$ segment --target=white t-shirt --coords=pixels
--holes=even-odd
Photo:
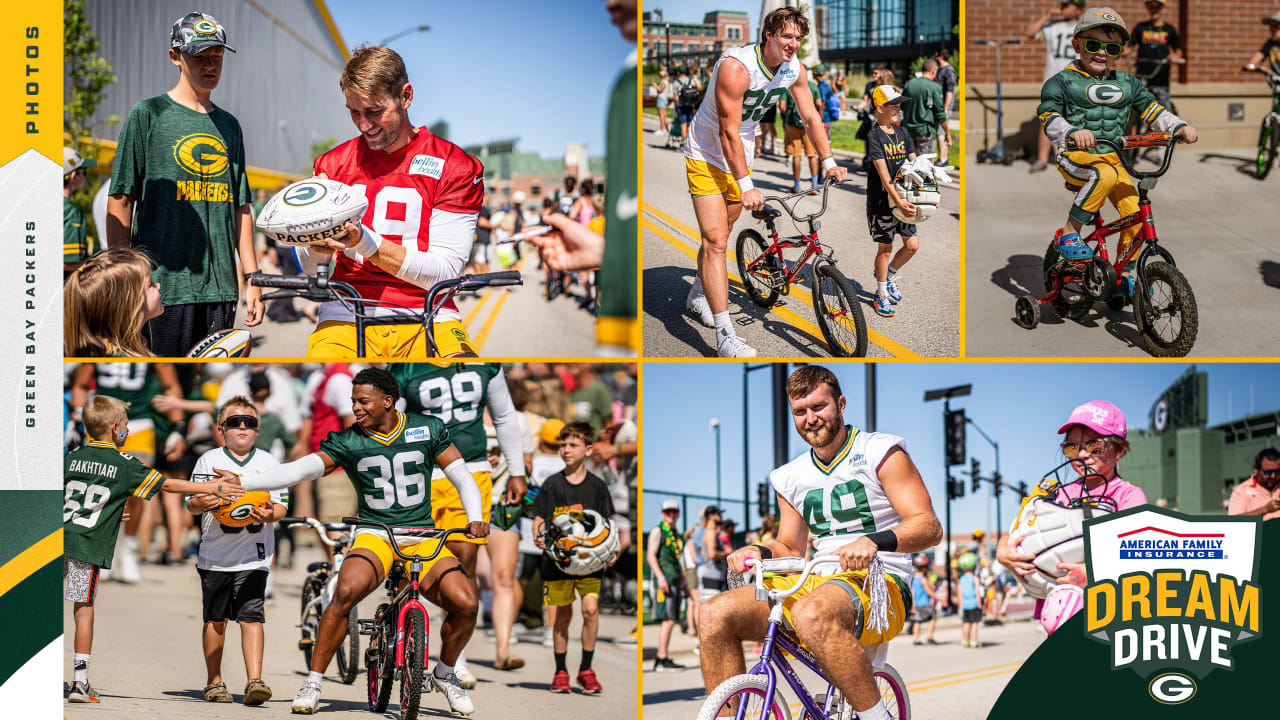
[[[1041,30],[1037,37],[1046,43],[1046,61],[1044,75],[1044,82],[1063,70],[1073,61],[1077,59],[1078,55],[1072,47],[1072,41],[1076,22],[1068,20],[1058,20],[1046,24]]]
[[[695,115],[683,149],[684,156],[703,161],[727,173],[730,169],[722,153],[718,112],[715,96],[719,70],[726,61],[741,63],[749,73],[749,87],[743,98],[742,115],[739,131],[745,153],[744,161],[747,167],[751,167],[754,157],[755,133],[761,119],[789,90],[798,79],[801,65],[797,57],[783,63],[773,72],[765,66],[761,45],[754,44],[726,50],[720,57],[713,70],[703,99]]]
[[[221,524],[211,512],[205,511],[200,518],[202,536],[197,564],[198,569],[225,571],[238,571],[270,568],[275,546],[274,523],[256,523],[241,527],[228,527]],[[243,475],[269,470],[280,464],[269,452],[254,449],[245,461],[238,460],[224,447],[211,450],[200,456],[193,470],[193,478],[212,475],[215,468]],[[288,490],[277,490],[269,492],[273,502],[287,505],[289,501]]]
[[[823,465],[811,450],[772,472],[769,477],[774,490],[796,510],[806,522],[817,554],[833,553],[859,536],[892,528],[903,521],[887,497],[875,471],[890,450],[899,446],[905,451],[905,439],[891,434],[859,431],[851,427],[848,440],[829,465]],[[911,577],[910,554],[896,552],[880,552],[879,556],[888,571],[906,581]],[[836,573],[836,565],[818,569],[824,573]]]

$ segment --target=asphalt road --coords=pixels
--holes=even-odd
[[[537,269],[537,259],[530,250],[520,267],[525,283],[520,286],[489,289],[459,297],[457,301],[468,334],[481,357],[587,357],[595,355],[595,317],[583,309],[574,297],[563,295],[548,303],[543,297],[543,273]],[[281,358],[300,358],[305,354],[308,337],[315,325],[304,318],[296,322],[283,324],[267,319],[258,328],[250,328],[255,341],[252,355],[258,357]],[[243,307],[236,320],[237,327],[243,327]],[[301,308],[302,301],[294,299],[295,307]],[[491,271],[503,269],[495,265]]]
[[[201,626],[200,582],[193,564],[178,566],[143,565],[143,582],[134,586],[105,582],[99,592],[90,680],[103,699],[94,706],[64,703],[66,718],[244,718],[263,711],[272,716],[289,716],[291,702],[306,676],[296,628],[301,583],[308,562],[322,557],[317,548],[302,548],[292,570],[280,570],[275,580],[275,598],[268,602],[263,680],[273,689],[273,698],[259,708],[247,708],[240,703],[246,680],[238,629],[228,628],[222,667],[225,680],[236,704],[207,704],[200,699],[206,678],[200,642]],[[468,647],[468,664],[480,683],[470,694],[476,708],[474,718],[521,716],[535,718],[568,717],[578,712],[601,712],[605,707],[635,718],[637,646],[615,643],[615,639],[627,640],[634,618],[602,613],[594,665],[605,691],[600,697],[552,694],[547,690],[555,667],[551,648],[528,642],[515,643],[511,651],[527,660],[525,668],[511,672],[495,671],[493,636],[479,628]],[[366,679],[361,658],[361,673],[352,685],[343,685],[336,675],[336,662],[330,665],[323,686],[319,717],[368,718]],[[64,603],[64,676],[71,680],[73,626],[70,603]],[[446,700],[433,691],[423,695],[421,717],[449,717]],[[575,670],[580,656],[580,619],[576,616],[570,631],[569,664]],[[360,604],[361,617],[370,617],[383,596],[381,589]],[[377,717],[399,718],[399,687],[397,683],[387,713]],[[429,606],[431,630],[439,629],[439,611]],[[437,638],[430,639],[432,666],[440,645]],[[363,637],[361,656],[369,640]]]
[[[840,269],[855,284],[868,323],[871,357],[955,357],[959,349],[958,318],[958,188],[943,188],[943,211],[920,226],[921,250],[901,272],[899,285],[904,297],[893,318],[881,318],[873,312],[875,244],[869,239],[865,211],[865,177],[861,173],[861,161],[841,160],[851,171],[849,181],[830,192],[828,212],[821,218],[820,239],[832,247]],[[696,273],[696,255],[700,241],[684,175],[684,160],[679,151],[666,149],[654,132],[658,119],[646,116],[643,155],[644,344],[646,357],[715,357],[714,331],[699,324],[684,312],[685,299]],[[732,230],[729,244],[730,312],[739,334],[764,357],[830,356],[814,318],[807,267],[799,284],[772,309],[760,308],[748,298],[740,281],[733,248],[738,231],[750,226],[763,231],[763,224],[744,214]],[[763,157],[754,164],[753,182],[766,194],[789,194],[792,186],[788,158]],[[802,198],[798,211],[804,215],[820,207],[820,198]],[[777,227],[782,235],[798,232],[786,217]],[[787,259],[798,259],[800,250],[789,251]]]
[[[898,670],[906,683],[912,720],[983,720],[1013,674],[1045,637],[1037,623],[1029,622],[1030,608],[1015,612],[1002,626],[982,626],[979,633],[981,648],[968,650],[962,646],[959,617],[953,616],[939,620],[935,635],[938,645],[913,645],[909,631],[905,631],[889,643],[888,663]],[[658,625],[649,625],[645,632],[646,661],[643,683],[644,720],[685,720],[696,716],[705,698],[698,658],[693,652],[694,640],[674,631],[670,657],[689,668],[679,672],[652,672]],[[825,692],[814,674],[795,661],[789,663],[799,674],[813,693]],[[780,681],[781,691],[790,705],[792,717],[799,717],[804,712],[790,687]],[[747,644],[744,654],[748,668],[758,659]]]
[[[1263,330],[1272,326],[1280,305],[1280,253],[1276,247],[1276,227],[1280,217],[1273,199],[1280,179],[1258,181],[1245,171],[1255,152],[1252,148],[1220,151],[1179,145],[1170,169],[1150,194],[1160,246],[1170,252],[1195,293],[1200,326],[1191,357],[1271,357],[1280,355],[1280,334]],[[1056,169],[1029,176],[1023,163],[1008,167],[975,163],[970,155],[966,169],[966,348],[969,356],[1150,357],[1135,327],[1131,307],[1115,314],[1099,303],[1083,320],[1060,320],[1050,306],[1042,306],[1040,326],[1028,331],[1013,322],[1015,298],[1022,293],[1043,294],[1042,259],[1055,230],[1063,223],[1072,199]],[[1101,216],[1108,222],[1119,217],[1108,203]]]

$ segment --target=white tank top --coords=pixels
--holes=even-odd
[[[859,536],[891,528],[901,523],[902,519],[888,499],[876,474],[876,469],[892,448],[899,447],[906,451],[904,439],[896,435],[860,431],[850,427],[848,440],[829,465],[822,463],[812,450],[772,472],[769,479],[775,491],[797,511],[805,521],[813,538],[816,554],[833,553]],[[911,575],[909,554],[882,552],[878,554],[888,571],[906,581]],[[829,574],[837,571],[836,566],[818,569]]]
[[[800,63],[796,57],[772,71],[765,64],[760,43],[727,49],[718,60],[712,72],[703,100],[696,113],[682,151],[686,157],[707,162],[725,172],[731,171],[724,158],[719,137],[719,119],[715,98],[718,73],[723,63],[730,58],[742,64],[749,72],[749,87],[743,98],[742,117],[739,132],[744,148],[746,165],[750,167],[754,158],[755,133],[761,119],[791,87],[799,77]]]

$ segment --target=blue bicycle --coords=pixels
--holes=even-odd
[[[697,720],[714,720],[722,716],[743,720],[792,720],[790,705],[778,688],[778,674],[785,679],[803,707],[802,720],[852,720],[858,716],[849,703],[823,673],[813,655],[783,627],[783,599],[797,591],[817,566],[841,563],[836,555],[820,555],[807,562],[802,558],[782,558],[757,562],[753,559],[747,561],[748,566],[758,566],[755,576],[756,598],[770,603],[771,607],[760,660],[747,673],[728,678],[710,693],[700,709]],[[886,663],[873,663],[873,672],[885,706],[895,720],[910,720],[910,705],[905,683],[896,669]],[[786,660],[787,655],[793,657],[827,683],[826,693],[814,694],[809,691],[797,673]],[[767,590],[763,583],[764,574],[793,573],[801,573],[796,583],[789,588]]]

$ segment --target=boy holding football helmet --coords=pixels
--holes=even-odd
[[[581,641],[583,650],[577,681],[586,694],[598,694],[603,690],[591,667],[598,628],[598,600],[604,568],[585,574],[573,574],[574,567],[565,567],[551,557],[545,533],[550,525],[559,527],[566,517],[580,521],[592,510],[600,523],[615,513],[609,489],[602,479],[586,470],[585,461],[592,449],[595,433],[590,424],[576,421],[564,426],[559,435],[560,455],[565,465],[564,470],[549,477],[542,485],[534,504],[533,534],[536,545],[544,550],[541,568],[544,592],[544,604],[552,608],[554,652],[556,668],[550,690],[559,693],[571,693],[566,664],[569,625],[572,618],[575,591],[581,599],[583,622]],[[610,537],[614,550],[607,564],[612,565],[618,558],[618,543]],[[608,523],[605,532],[611,534],[617,531]]]
[[[916,216],[917,208],[899,191],[894,181],[901,165],[915,159],[914,145],[908,132],[897,123],[901,105],[912,100],[890,85],[879,85],[871,93],[875,108],[876,124],[869,132],[866,142],[867,197],[866,206],[869,231],[878,248],[874,264],[877,287],[874,310],[883,317],[894,317],[894,306],[902,297],[896,283],[898,271],[914,256],[919,246],[916,225],[899,218]],[[891,257],[894,234],[902,236],[903,246]]]
[[[186,510],[201,516],[201,539],[197,568],[201,581],[204,623],[202,641],[207,673],[207,683],[202,696],[206,702],[228,703],[233,701],[220,672],[227,619],[239,622],[247,679],[243,700],[245,705],[259,705],[271,698],[271,690],[261,679],[264,638],[264,605],[275,544],[273,523],[285,517],[289,493],[278,490],[260,494],[267,503],[248,505],[249,523],[242,525],[226,525],[212,512],[222,504],[216,496],[205,494],[194,495],[187,500]],[[214,464],[236,467],[241,471],[267,471],[280,464],[269,452],[253,447],[259,435],[260,421],[257,409],[247,397],[235,396],[220,409],[214,432],[226,444],[203,454],[197,461],[193,477],[212,476]]]

